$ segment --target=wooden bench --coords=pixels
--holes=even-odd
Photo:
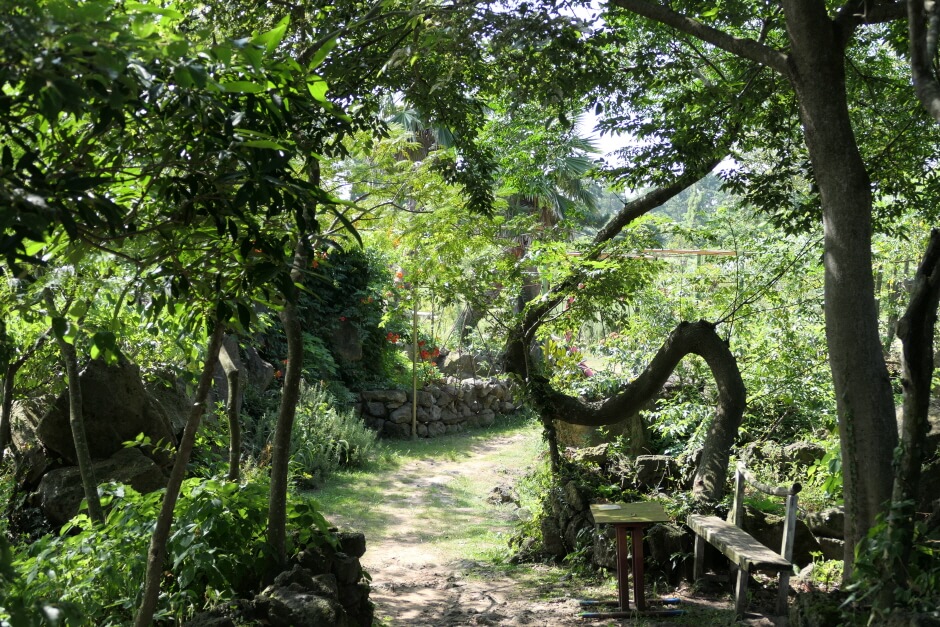
[[[778,487],[760,483],[742,462],[738,462],[735,475],[735,490],[733,506],[727,522],[715,516],[690,515],[686,522],[696,535],[694,554],[694,579],[699,580],[703,576],[705,541],[714,546],[726,556],[737,571],[735,590],[735,610],[739,617],[744,615],[747,601],[747,585],[750,572],[754,570],[775,571],[779,573],[779,593],[777,605],[777,613],[784,616],[787,612],[789,578],[793,567],[792,558],[798,498],[801,486],[798,482],[789,487]],[[756,540],[742,529],[744,518],[744,495],[745,483],[766,494],[786,498],[786,511],[782,545],[779,553],[773,551]]]

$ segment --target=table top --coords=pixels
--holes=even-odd
[[[671,519],[659,503],[644,501],[642,502],[628,503],[594,504],[590,505],[590,509],[596,523],[601,524],[620,524],[665,522]]]

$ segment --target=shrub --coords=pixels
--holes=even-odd
[[[75,624],[111,625],[128,623],[138,607],[146,563],[145,557],[162,497],[162,491],[142,495],[126,485],[108,484],[100,488],[109,510],[105,525],[95,528],[86,514],[78,514],[57,536],[47,535],[30,546],[18,549],[11,565],[18,576],[7,582],[8,590],[0,608],[0,621],[7,619],[12,608],[46,606],[46,613],[58,610],[62,617]],[[173,533],[169,539],[166,571],[156,619],[180,618],[206,606],[252,590],[259,583],[266,564],[265,539],[269,485],[263,479],[242,485],[213,478],[185,480],[175,514]],[[288,509],[291,551],[310,543],[326,543],[328,525],[311,500],[290,494]]]
[[[369,460],[377,445],[377,437],[374,431],[368,429],[352,409],[338,410],[333,399],[323,386],[306,386],[302,388],[291,439],[291,469],[297,479],[318,482],[341,467],[361,467]]]

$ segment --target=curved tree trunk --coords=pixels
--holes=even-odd
[[[707,432],[701,463],[696,471],[693,487],[693,494],[697,500],[719,500],[723,493],[730,453],[746,404],[746,391],[734,357],[725,342],[715,333],[714,325],[705,321],[682,323],[672,332],[644,372],[615,395],[603,401],[589,402],[566,395],[551,388],[546,378],[540,375],[531,375],[528,387],[529,395],[543,418],[582,425],[597,426],[613,424],[639,411],[659,392],[682,358],[689,354],[695,354],[704,358],[716,381],[719,396],[717,412]]]
[[[148,550],[146,571],[142,601],[135,620],[135,627],[148,627],[152,622],[158,599],[167,548],[167,543],[173,520],[173,515],[199,426],[206,409],[206,402],[213,380],[219,352],[224,332],[224,325],[217,321],[213,321],[213,328],[209,341],[203,370],[200,377],[190,415],[180,441],[174,464],[169,477],[162,504]]]
[[[552,311],[579,282],[587,280],[583,273],[574,273],[554,287],[538,301],[528,305],[520,321],[510,332],[503,358],[506,369],[527,383],[525,390],[539,411],[548,437],[553,469],[559,466],[559,452],[554,437],[554,420],[592,426],[615,424],[636,413],[658,393],[682,357],[690,353],[702,355],[714,374],[719,392],[718,414],[709,429],[701,464],[697,470],[693,492],[698,500],[718,499],[723,491],[729,455],[745,407],[746,393],[733,355],[708,322],[682,323],[669,337],[644,373],[615,396],[601,402],[589,403],[553,390],[545,377],[536,373],[530,366],[528,351],[537,330]],[[633,221],[677,195],[708,174],[720,162],[720,158],[688,167],[687,173],[671,185],[655,189],[625,205],[595,236],[593,249],[584,256],[588,260],[599,258],[606,245]]]
[[[892,539],[890,552],[884,556],[884,573],[891,584],[885,586],[886,598],[881,599],[883,607],[891,607],[895,590],[906,588],[908,571],[906,565],[912,549],[918,490],[924,454],[923,447],[929,427],[928,417],[934,362],[933,345],[938,306],[940,302],[940,230],[933,228],[928,247],[921,264],[915,275],[910,303],[898,326],[898,333],[903,345],[902,359],[904,398],[900,453],[894,479],[891,514],[888,518],[888,526]]]

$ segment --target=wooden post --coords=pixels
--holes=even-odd
[[[704,572],[705,540],[703,536],[695,533],[693,582],[703,578]]]
[[[747,569],[737,565],[737,573],[735,589],[735,610],[736,616],[740,618],[744,616],[747,604],[747,589],[749,574]]]
[[[413,395],[412,398],[412,425],[411,434],[414,440],[417,436],[417,406],[418,402],[417,393],[417,371],[418,349],[418,335],[417,312],[418,308],[417,299],[417,290],[413,285],[412,289],[413,305],[413,320],[412,331],[413,347],[412,370]]]
[[[781,550],[781,555],[787,560],[792,562],[794,540],[795,536],[797,507],[798,503],[798,490],[787,496],[786,509],[786,515]],[[779,577],[779,587],[777,607],[777,613],[782,616],[787,614],[789,584],[790,572],[786,571],[781,571]]]
[[[729,522],[743,529],[744,521],[744,497],[745,477],[739,463],[736,467],[735,474],[735,491],[732,509],[729,515]]]

